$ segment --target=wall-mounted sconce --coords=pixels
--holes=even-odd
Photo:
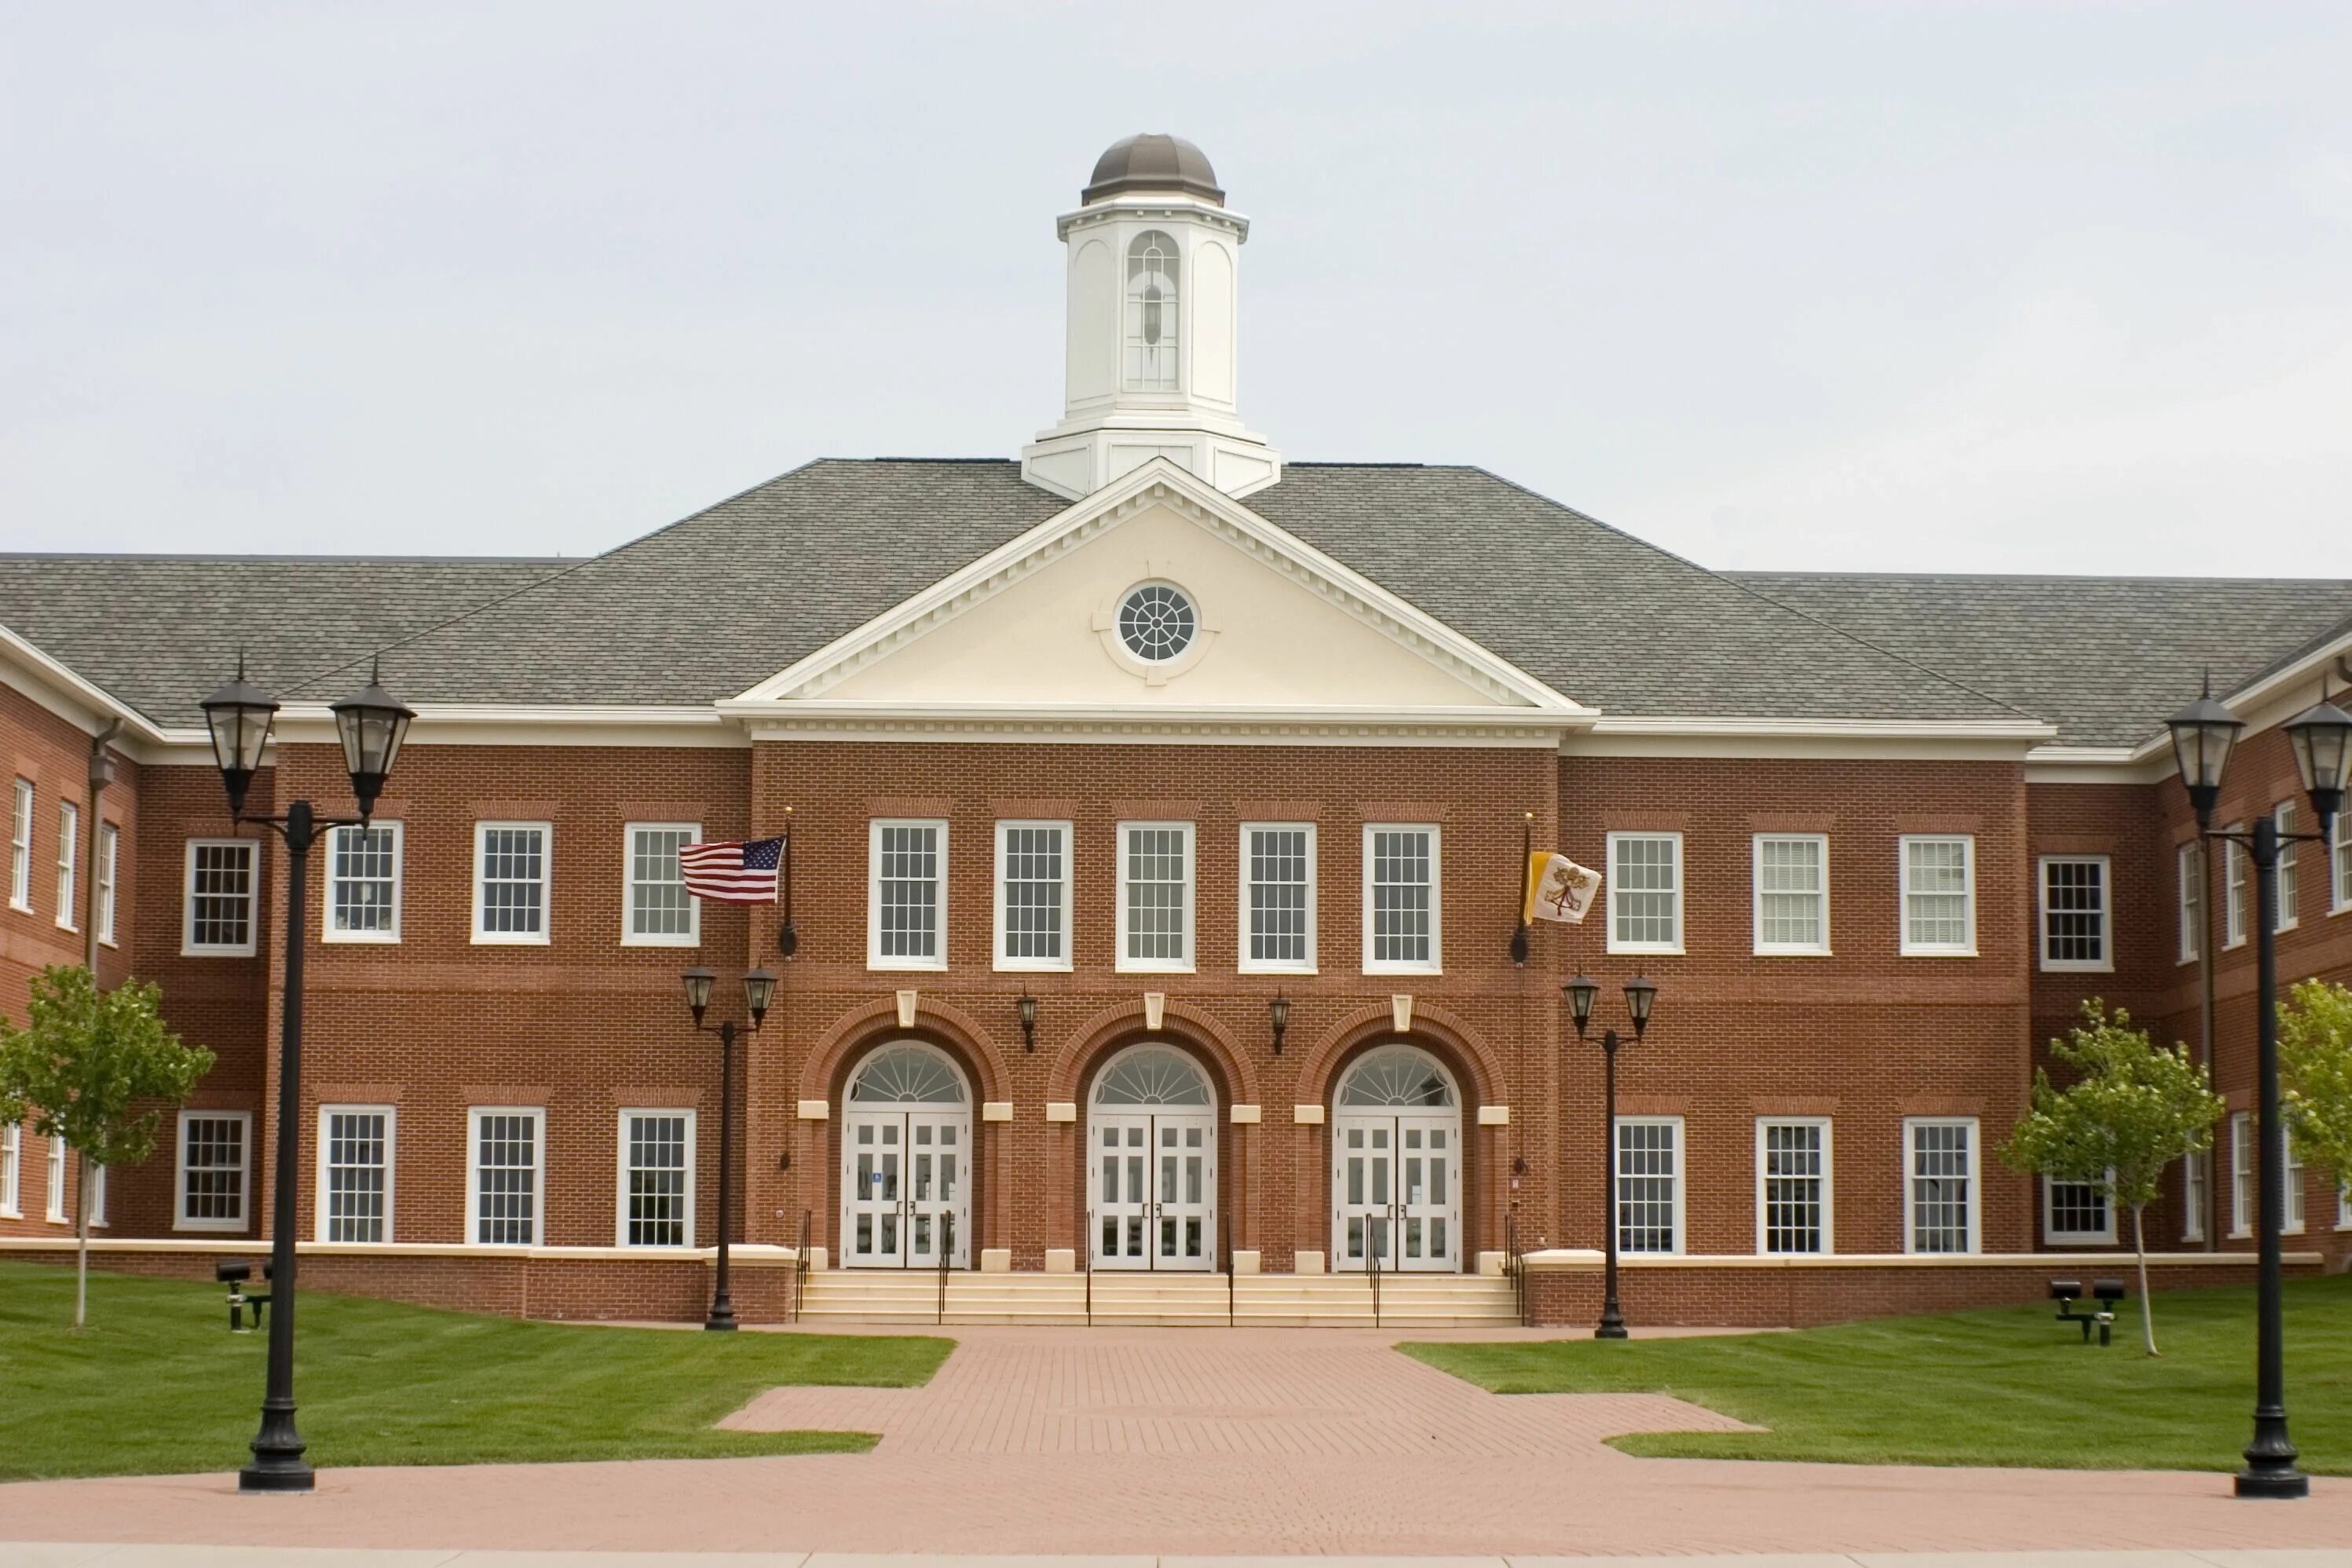
[[[1034,1052],[1034,1032],[1037,1011],[1037,998],[1024,990],[1016,1000],[1017,1012],[1024,1040],[1024,1051]]]
[[[1269,1016],[1273,1040],[1274,1053],[1278,1056],[1282,1053],[1289,1016],[1290,1002],[1281,991],[1277,989],[1277,995],[1269,1001]]]
[[[792,1165],[792,1159],[789,1150],[780,1153],[777,1168],[781,1171],[790,1171]]]

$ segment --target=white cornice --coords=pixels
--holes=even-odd
[[[750,743],[742,728],[709,705],[688,706],[419,704],[407,739],[412,745],[656,746],[677,747],[741,748]],[[296,743],[331,743],[336,739],[331,714],[326,704],[288,704],[278,716],[277,738]]]
[[[7,627],[0,626],[0,666],[10,677],[8,684],[46,709],[88,733],[95,733],[109,719],[119,719],[122,726],[116,741],[124,752],[142,761],[144,747],[169,744],[174,737],[121,699],[84,678]]]
[[[1927,760],[2022,760],[2033,744],[2054,736],[2054,727],[2034,720],[1930,721],[1757,717],[1664,717],[1602,716],[1583,732],[1566,735],[1560,747],[1564,755],[1585,757],[1876,758]]]
[[[888,705],[814,702],[779,705],[737,701],[717,705],[744,724],[753,740],[922,741],[1079,744],[1231,744],[1324,746],[1556,747],[1566,727],[1561,715],[1521,708],[1448,707],[1376,709],[1347,707],[1204,708],[1080,706]]]

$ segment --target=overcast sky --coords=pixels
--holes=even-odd
[[[820,455],[1010,455],[1061,412],[1062,256],[1053,226],[1108,142],[1144,129],[1197,141],[1254,227],[1242,266],[1242,413],[1291,458],[1475,463],[1715,567],[2352,575],[2352,5],[1738,6],[823,5],[24,4],[0,16],[0,549],[589,554]]]

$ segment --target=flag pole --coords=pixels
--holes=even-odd
[[[782,956],[789,960],[796,956],[799,938],[793,914],[793,854],[794,835],[792,830],[792,806],[783,808],[786,818],[782,851],[782,912],[778,935],[778,946]]]
[[[1518,862],[1518,880],[1521,894],[1518,909],[1518,919],[1509,944],[1509,954],[1514,963],[1522,967],[1528,963],[1530,948],[1530,933],[1527,907],[1528,885],[1532,860],[1532,824],[1535,813],[1528,810],[1523,817],[1523,847]]]

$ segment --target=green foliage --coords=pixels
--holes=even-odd
[[[708,1458],[867,1450],[872,1435],[834,1431],[751,1432],[719,1428],[716,1423],[770,1387],[790,1385],[919,1385],[928,1381],[955,1345],[947,1338],[687,1332],[524,1322],[306,1291],[301,1295],[299,1426],[313,1461],[324,1467]],[[220,1290],[207,1283],[92,1273],[98,1327],[74,1334],[58,1322],[75,1280],[54,1267],[0,1263],[0,1481],[46,1477],[225,1472],[247,1461],[263,1385],[268,1335],[228,1333]]]
[[[2288,1003],[2280,1008],[2279,1043],[2284,1090],[2284,1121],[2302,1161],[2331,1169],[2341,1183],[2352,1182],[2352,988],[2312,979],[2293,987]]]
[[[2211,1092],[2205,1070],[2191,1061],[2185,1044],[2161,1049],[2119,1009],[2110,1016],[2096,998],[2083,1005],[2084,1022],[2051,1044],[2053,1058],[2077,1074],[2063,1089],[2053,1085],[2046,1071],[2037,1069],[2029,1112],[2000,1154],[2014,1167],[2060,1180],[2096,1184],[2116,1204],[2137,1212],[2158,1197],[2167,1167],[2185,1155],[2207,1149],[2225,1103]]]
[[[0,1016],[0,1122],[22,1121],[29,1114],[36,1133],[62,1140],[100,1166],[134,1165],[153,1154],[163,1103],[178,1103],[216,1060],[209,1050],[184,1045],[160,1020],[158,986],[131,981],[110,992],[99,991],[88,968],[51,965],[31,985],[28,1025],[17,1030]]]

